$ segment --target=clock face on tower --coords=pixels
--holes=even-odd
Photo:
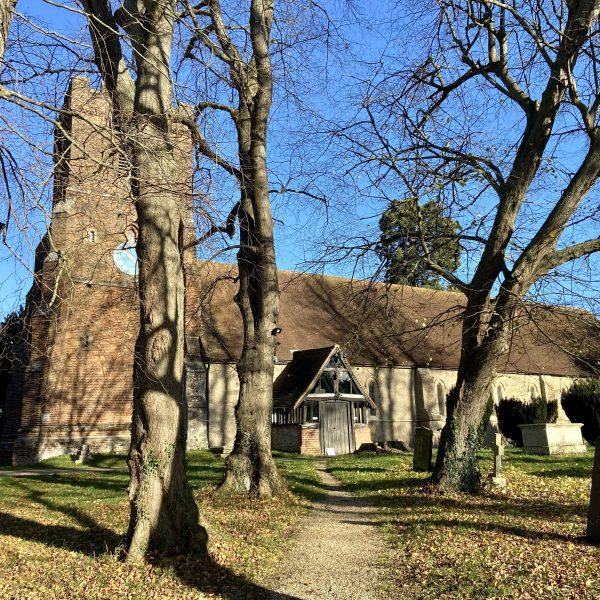
[[[136,249],[136,241],[134,232],[130,230],[126,232],[126,241],[118,245],[113,252],[113,260],[117,268],[122,272],[128,275],[133,276],[137,275],[138,269],[138,265]]]

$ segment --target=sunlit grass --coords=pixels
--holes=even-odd
[[[149,567],[129,566],[117,560],[128,518],[127,488],[129,479],[124,456],[109,455],[92,457],[88,465],[78,466],[67,455],[43,462],[46,471],[32,477],[0,477],[0,598],[200,598],[227,588],[228,597],[253,597],[262,593],[258,583],[270,574],[286,549],[304,513],[303,499],[319,493],[317,474],[311,459],[290,460],[284,455],[277,459],[296,497],[292,500],[254,501],[240,498],[224,499],[216,497],[212,491],[223,475],[224,460],[204,450],[188,454],[188,474],[201,508],[202,518],[210,533],[211,562],[204,562],[192,556],[184,559],[156,558]],[[89,466],[113,469],[108,472],[87,472]],[[53,470],[65,467],[69,469],[54,475]]]
[[[428,474],[412,472],[412,455],[408,453],[384,455],[365,454],[337,457],[328,462],[330,470],[355,494],[368,497],[380,510],[382,523],[392,548],[387,567],[395,580],[389,597],[398,598],[600,598],[600,548],[589,545],[584,539],[593,457],[592,452],[578,456],[550,457],[526,455],[520,450],[507,450],[504,464],[509,486],[504,492],[488,487],[478,496],[455,494],[441,496],[424,491]],[[491,451],[480,453],[482,471],[486,476],[492,469]]]

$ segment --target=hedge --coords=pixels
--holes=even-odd
[[[538,398],[534,399],[530,402],[526,402],[513,398],[502,399],[496,407],[496,412],[498,419],[498,425],[501,432],[505,437],[511,440],[519,447],[523,446],[522,433],[519,424],[551,423],[556,422],[558,415],[558,407],[556,402],[547,402],[542,398]]]
[[[572,422],[583,423],[582,434],[585,440],[591,444],[595,444],[596,440],[600,434],[600,379],[589,379],[574,383],[569,389],[562,394],[561,403],[566,414]]]

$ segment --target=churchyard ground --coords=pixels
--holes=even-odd
[[[211,559],[206,564],[192,558],[156,559],[145,566],[126,565],[118,560],[118,546],[127,525],[127,471],[122,457],[107,456],[94,458],[91,466],[112,469],[92,472],[75,466],[67,456],[43,464],[44,475],[0,477],[0,598],[34,599],[95,598],[272,598],[271,590],[289,588],[281,579],[288,559],[296,555],[311,521],[310,510],[327,510],[340,524],[373,531],[375,549],[382,547],[381,581],[376,582],[386,598],[600,598],[600,547],[590,545],[583,540],[593,454],[569,457],[539,457],[508,450],[503,464],[510,487],[504,491],[489,489],[477,496],[430,494],[422,487],[428,474],[413,472],[411,453],[385,455],[363,454],[332,458],[326,462],[327,471],[343,483],[345,498],[327,478],[320,479],[316,466],[324,463],[307,458],[280,456],[277,460],[295,495],[295,501],[255,502],[243,499],[223,500],[214,496],[214,485],[222,476],[223,460],[205,452],[190,453],[188,471],[211,536]],[[480,453],[484,473],[491,471],[491,452]],[[326,546],[336,540],[311,540],[305,546],[311,552],[313,541]],[[340,530],[329,526],[322,528],[324,538]],[[360,547],[352,553],[360,563]],[[331,588],[344,591],[343,581]],[[354,507],[352,496],[360,498]]]
[[[296,497],[295,501],[252,501],[245,499],[226,500],[214,497],[214,486],[222,477],[224,461],[207,452],[194,452],[188,455],[188,472],[211,537],[211,560],[206,564],[192,558],[161,559],[144,566],[127,565],[118,560],[118,546],[127,527],[128,505],[126,493],[128,475],[123,456],[94,457],[90,466],[113,468],[108,472],[90,472],[75,466],[68,456],[43,462],[49,474],[21,477],[0,477],[0,599],[107,599],[118,598],[153,599],[218,597],[223,598],[263,597],[265,590],[257,582],[270,576],[274,567],[289,547],[292,536],[306,510],[302,502],[321,493],[313,461],[309,459],[280,460],[279,465]],[[55,473],[55,467],[66,467],[72,470]]]
[[[424,492],[423,484],[428,474],[412,472],[412,454],[341,456],[329,461],[329,470],[351,493],[367,498],[380,509],[381,526],[392,549],[387,570],[393,580],[390,585],[390,596],[398,599],[429,598],[600,598],[600,546],[589,545],[584,538],[594,452],[590,451],[585,455],[558,457],[527,455],[516,449],[505,452],[504,471],[509,484],[506,490],[487,489],[477,497],[458,494],[442,496]],[[482,469],[486,475],[492,471],[491,451],[480,453]]]

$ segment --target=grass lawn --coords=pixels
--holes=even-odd
[[[0,477],[0,598],[31,599],[104,598],[200,598],[219,593],[228,598],[260,597],[262,589],[258,583],[268,576],[285,550],[304,510],[300,500],[319,494],[318,479],[312,460],[278,457],[278,462],[298,500],[292,503],[281,501],[252,502],[238,499],[233,502],[216,498],[212,490],[222,475],[223,460],[207,452],[189,453],[189,475],[211,537],[211,560],[205,563],[195,559],[163,559],[143,567],[125,565],[117,560],[117,550],[127,525],[128,505],[126,494],[128,476],[123,456],[94,457],[92,465],[116,469],[111,472],[85,472],[66,457],[46,461],[43,467],[71,467],[69,472],[41,474],[33,477]]]
[[[355,494],[368,497],[381,511],[380,517],[392,548],[389,558],[389,569],[394,579],[394,586],[390,591],[390,598],[600,598],[600,547],[590,545],[583,539],[590,488],[593,454],[573,457],[543,457],[523,454],[520,450],[508,450],[504,462],[509,488],[505,493],[489,490],[475,497],[460,494],[441,496],[424,493],[421,488],[426,475],[411,472],[412,454],[340,456],[330,460],[328,469]],[[481,455],[483,474],[492,471],[490,452]]]

